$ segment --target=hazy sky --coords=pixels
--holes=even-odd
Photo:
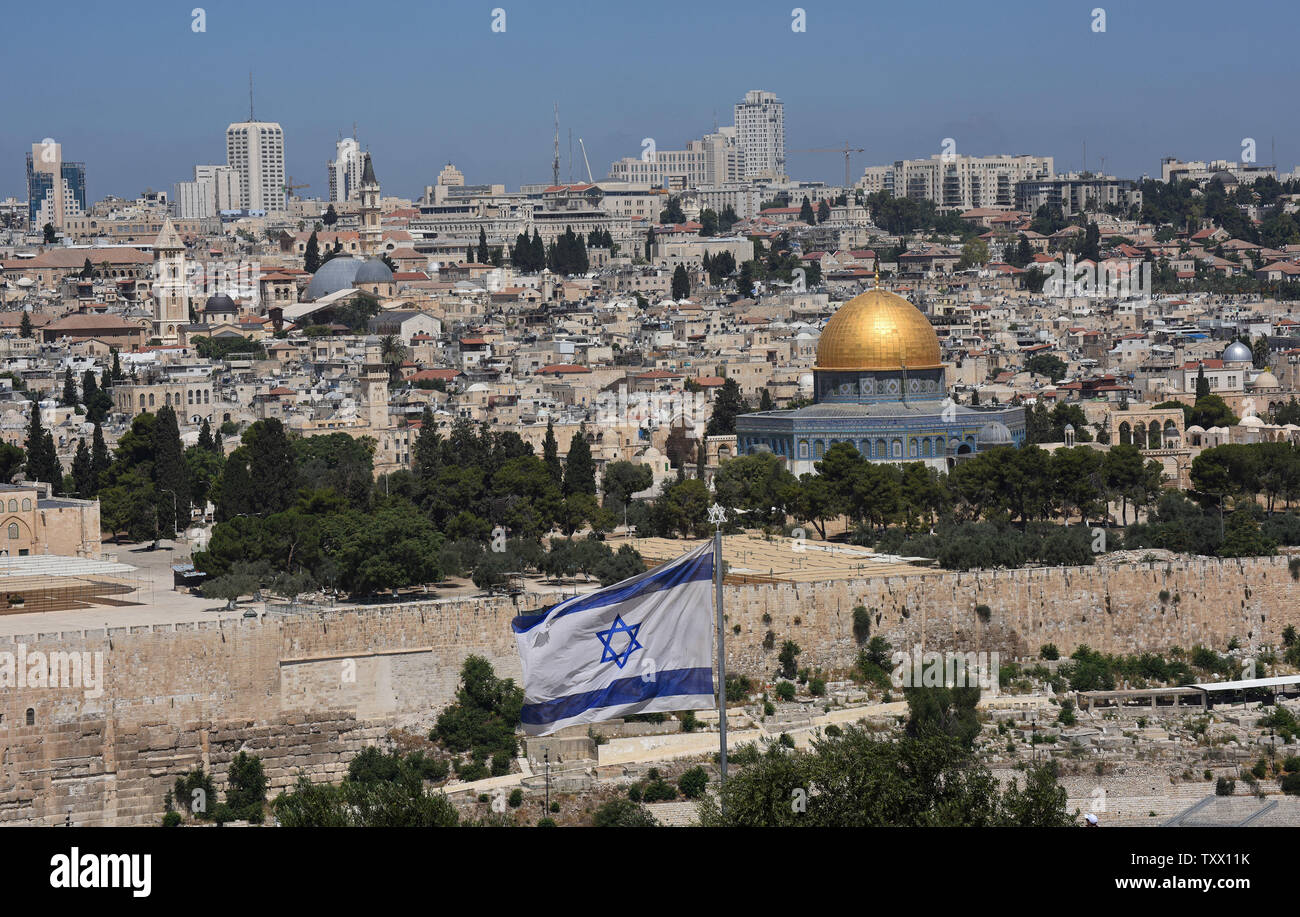
[[[378,0],[119,2],[30,3],[6,12],[4,100],[0,108],[0,196],[26,197],[24,153],[46,136],[62,142],[65,159],[85,161],[89,197],[128,196],[190,178],[194,163],[224,163],[224,128],[248,116],[248,71],[254,71],[257,116],[285,127],[287,170],[310,197],[327,195],[326,166],[340,131],[350,134],[354,120],[386,193],[414,197],[452,160],[471,183],[543,181],[551,176],[554,101],[561,107],[561,179],[570,177],[568,129],[573,129],[573,178],[586,178],[576,138],[583,138],[597,179],[621,156],[639,155],[644,136],[671,150],[732,118],[732,106],[749,89],[769,89],[785,102],[787,149],[851,145],[868,150],[852,159],[855,181],[864,165],[932,155],[949,136],[960,154],[1027,153],[1055,156],[1058,171],[1080,168],[1085,141],[1089,167],[1128,177],[1158,174],[1160,157],[1239,159],[1244,137],[1257,140],[1258,160],[1289,170],[1300,161],[1300,131],[1293,103],[1300,4],[1271,0],[1236,6],[1194,0],[1109,3],[1104,0],[992,0],[988,2],[769,0],[627,3],[571,0],[395,3]],[[790,152],[787,170],[796,178],[843,181],[843,156]],[[203,4],[207,32],[193,32],[191,11]],[[806,32],[791,30],[794,4],[806,11]],[[506,10],[504,34],[490,30],[497,6]],[[1093,10],[1103,4],[1106,32],[1093,31]]]

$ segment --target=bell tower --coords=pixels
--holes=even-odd
[[[154,336],[166,343],[173,343],[179,340],[181,327],[189,322],[189,299],[186,274],[185,246],[169,217],[165,222],[154,244],[153,291],[154,310],[153,327]]]
[[[370,154],[364,153],[362,178],[359,187],[361,202],[361,219],[360,236],[362,255],[368,258],[378,257],[381,253],[382,241],[382,229],[380,215],[380,185],[375,174]]]

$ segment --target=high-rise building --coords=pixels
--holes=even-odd
[[[32,151],[27,154],[28,210],[29,226],[38,229],[48,224],[61,229],[66,218],[84,214],[87,208],[85,185],[85,165],[80,162],[66,162],[62,160],[61,144],[47,140],[32,144]]]
[[[359,143],[355,137],[340,139],[336,144],[336,157],[328,163],[329,183],[329,199],[334,202],[343,202],[356,199],[358,193],[362,175],[362,155]]]
[[[211,218],[223,211],[239,210],[241,206],[241,181],[238,171],[231,167],[222,165],[195,165],[193,181],[175,183],[174,196],[177,217],[183,220]]]
[[[748,91],[743,100],[735,105],[735,121],[736,141],[741,161],[741,179],[765,179],[781,181],[785,179],[785,140],[783,102],[772,93],[759,90]]]
[[[284,158],[284,138],[281,125],[274,122],[249,121],[229,124],[226,132],[227,164],[239,173],[241,180],[240,209],[252,211],[281,212],[286,209]]]

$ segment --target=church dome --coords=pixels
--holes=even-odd
[[[218,293],[209,297],[206,302],[204,308],[204,313],[237,313],[237,307],[233,300],[225,293]]]
[[[849,371],[866,370],[899,370],[904,364],[910,370],[942,368],[939,340],[928,319],[903,297],[880,289],[873,289],[854,298],[840,307],[827,323],[820,338],[815,367],[819,370]]]
[[[335,257],[321,266],[314,274],[304,294],[304,301],[314,301],[332,293],[352,287],[357,273],[366,262],[358,258],[348,257]]]
[[[353,280],[354,284],[367,283],[377,283],[384,284],[391,283],[395,280],[392,272],[382,260],[373,259],[365,262],[357,271]]]
[[[1235,341],[1226,348],[1222,355],[1223,362],[1253,362],[1253,355],[1251,349],[1240,341]]]
[[[1280,388],[1280,384],[1276,376],[1268,370],[1264,370],[1255,377],[1251,383],[1252,390],[1270,390]]]

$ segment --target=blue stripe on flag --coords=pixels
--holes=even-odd
[[[571,599],[545,608],[538,612],[515,617],[512,621],[512,630],[516,633],[524,633],[541,623],[553,614],[556,618],[574,613],[593,610],[622,602],[652,592],[665,590],[691,582],[713,579],[712,552],[706,551],[689,563],[671,562],[649,572],[644,579],[627,582],[616,587],[609,587],[575,600]]]
[[[524,724],[544,725],[575,716],[587,710],[595,708],[634,703],[658,697],[680,695],[713,695],[712,668],[700,667],[656,672],[654,679],[647,681],[640,675],[615,680],[606,687],[598,690],[565,696],[541,703],[524,705],[521,712],[521,720]]]

